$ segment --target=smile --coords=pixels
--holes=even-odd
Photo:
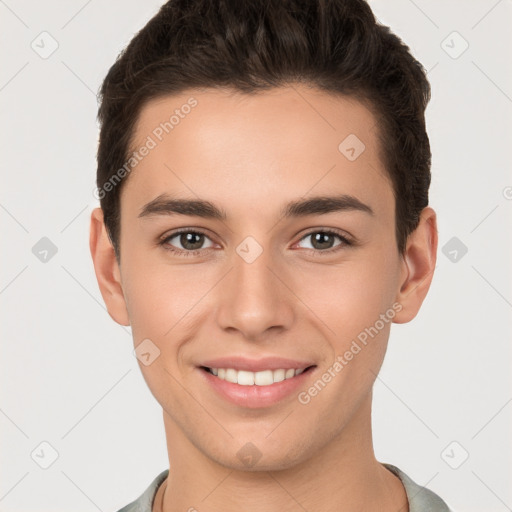
[[[238,370],[231,368],[214,368],[202,367],[208,372],[222,380],[243,386],[268,386],[294,377],[308,370],[311,366],[306,368],[265,370],[255,372],[243,370]]]
[[[247,369],[235,369],[231,367],[205,366],[201,365],[196,369],[199,373],[200,379],[215,396],[221,399],[239,407],[252,409],[265,408],[275,406],[284,400],[288,400],[299,391],[307,387],[307,383],[313,376],[316,365],[304,366],[293,368],[280,368],[276,365],[273,369],[263,369],[261,364],[257,364],[254,372]]]

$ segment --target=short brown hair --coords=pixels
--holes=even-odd
[[[424,67],[411,55],[408,47],[386,27],[377,22],[368,4],[363,0],[168,0],[119,55],[102,83],[98,119],[101,127],[97,157],[97,184],[106,227],[117,257],[120,262],[120,194],[125,178],[117,184],[112,180],[127,160],[137,119],[145,102],[160,96],[177,94],[191,88],[229,87],[247,94],[299,82],[332,94],[349,95],[364,103],[376,117],[380,143],[380,156],[393,186],[396,214],[396,238],[400,255],[404,252],[408,235],[417,227],[422,209],[428,205],[431,155],[424,114],[430,98],[430,87]]]

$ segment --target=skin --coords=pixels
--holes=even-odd
[[[136,125],[133,148],[139,147],[156,126],[193,96],[199,103],[131,172],[121,192],[121,264],[117,262],[103,223],[102,211],[98,207],[91,214],[90,246],[98,283],[110,316],[120,325],[131,325],[135,346],[148,337],[161,352],[149,366],[138,363],[151,392],[162,407],[171,472],[154,502],[154,510],[173,512],[191,509],[214,511],[408,511],[406,495],[401,482],[375,459],[372,441],[371,420],[372,387],[384,357],[392,322],[405,323],[414,318],[428,292],[435,267],[437,247],[436,213],[429,206],[423,210],[418,228],[409,236],[405,255],[399,255],[395,235],[395,208],[392,186],[379,158],[375,118],[369,110],[352,98],[333,96],[299,84],[250,96],[226,90],[196,90],[151,101],[144,107]],[[234,354],[255,358],[272,355],[315,361],[316,366],[301,390],[308,389],[350,346],[351,342],[397,302],[402,310],[307,404],[300,404],[295,393],[270,407],[256,409],[234,406],[219,396],[199,378],[197,364],[204,359]],[[166,215],[138,218],[142,206],[165,191],[181,198],[208,200],[227,212],[226,221],[181,215]],[[279,210],[288,201],[335,193],[352,195],[371,207],[374,214],[353,210],[282,219]],[[201,254],[189,257],[174,254],[158,244],[158,238],[179,228],[199,228],[206,232]],[[326,255],[310,234],[327,228],[339,230],[357,243]],[[355,134],[367,147],[355,161],[349,161],[337,147],[350,134]],[[236,247],[248,236],[252,236],[264,250],[250,265],[236,253]],[[262,453],[257,463],[249,469],[236,454],[249,441]],[[187,250],[178,236],[166,242],[179,250]],[[341,240],[334,236],[327,247],[340,248]]]

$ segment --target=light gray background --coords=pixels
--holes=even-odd
[[[131,1],[48,2],[0,0],[2,186],[0,190],[0,214],[3,248],[0,281],[2,341],[0,404],[1,453],[0,472],[0,511],[114,511],[140,495],[154,477],[168,465],[161,410],[142,378],[133,350],[130,329],[117,325],[107,314],[96,281],[88,247],[89,212],[99,204],[93,197],[97,135],[95,93],[116,56],[163,2]],[[438,213],[440,243],[438,263],[431,290],[418,317],[410,324],[393,326],[387,358],[375,386],[373,423],[377,457],[406,471],[415,481],[436,491],[457,511],[512,511],[511,465],[512,453],[511,321],[512,305],[511,267],[512,189],[511,159],[512,65],[510,60],[512,8],[511,0],[440,1],[371,0],[377,18],[400,36],[428,71],[433,93],[426,117],[433,154],[431,204]],[[44,264],[31,250],[45,236],[59,251]],[[454,236],[468,248],[467,255],[447,245]],[[51,37],[59,46],[46,60],[37,53],[51,49]],[[53,449],[59,456],[47,470],[40,466],[51,462]],[[469,48],[454,59],[466,40]]]

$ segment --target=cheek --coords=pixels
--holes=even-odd
[[[397,268],[394,261],[380,253],[379,257],[368,258],[363,255],[357,259],[348,260],[339,265],[319,266],[313,271],[303,273],[297,285],[301,297],[315,315],[323,321],[330,330],[330,338],[342,348],[347,341],[366,328],[374,325],[381,315],[391,308],[396,295],[397,277]]]
[[[299,401],[307,406],[312,418],[326,417],[326,424],[331,424],[338,428],[352,413],[370,390],[384,358],[391,324],[397,310],[393,307],[397,275],[394,260],[385,258],[381,253],[380,257],[369,260],[351,261],[337,267],[324,268],[314,276],[303,279],[300,291],[301,295],[308,298],[308,305],[321,322],[316,323],[329,327],[323,330],[332,349],[332,355],[322,363],[317,379],[310,388],[302,390]],[[331,407],[335,402],[336,408]]]
[[[135,345],[147,338],[151,339],[159,348],[163,352],[172,348],[173,339],[180,338],[187,338],[187,334],[192,328],[199,314],[204,315],[201,305],[211,291],[213,282],[218,279],[214,273],[201,273],[197,266],[191,265],[168,265],[159,261],[153,264],[150,258],[139,256],[134,253],[125,259],[126,270],[123,276],[123,286]]]

